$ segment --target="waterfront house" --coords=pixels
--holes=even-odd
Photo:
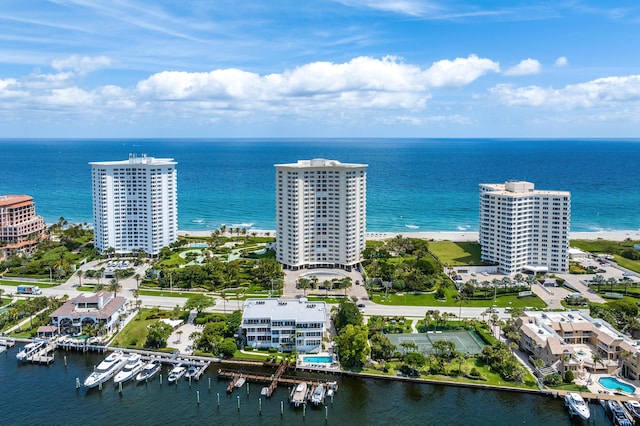
[[[114,296],[112,292],[100,291],[96,293],[88,295],[83,294],[67,301],[59,308],[50,314],[52,321],[52,325],[56,326],[59,335],[77,335],[81,334],[84,327],[88,325],[92,325],[96,327],[101,327],[105,333],[110,333],[115,330],[120,321],[121,317],[126,314],[126,300],[124,297]]]
[[[520,334],[519,347],[537,359],[544,361],[545,365],[553,367],[557,371],[571,370],[580,377],[586,372],[611,374],[621,367],[626,376],[635,380],[640,376],[640,345],[630,337],[618,331],[607,322],[599,318],[593,318],[581,311],[570,311],[568,312],[526,312],[524,316],[516,319]]]
[[[298,352],[313,353],[321,352],[322,346],[322,339],[326,330],[327,315],[325,302],[309,302],[304,297],[297,300],[259,299],[247,299],[244,304],[240,334],[245,340],[247,346],[263,349],[272,348],[289,352],[295,348]]]

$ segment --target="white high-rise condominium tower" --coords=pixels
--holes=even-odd
[[[94,245],[101,253],[111,247],[118,253],[130,253],[136,249],[141,249],[152,256],[158,254],[161,248],[177,241],[177,173],[175,167],[177,163],[170,158],[155,158],[144,155],[140,157],[130,154],[129,159],[123,161],[91,162],[92,177],[94,235]]]
[[[503,184],[480,184],[480,228],[479,237],[482,253],[482,260],[498,263],[498,272],[509,274],[523,272],[566,272],[568,268],[568,258],[570,219],[571,206],[570,201],[570,192],[534,190],[534,183],[520,181],[510,181]]]
[[[361,253],[365,247],[366,215],[366,165],[342,163],[334,160],[320,159],[300,160],[296,163],[276,165],[276,207],[277,259],[286,269],[297,269],[322,267],[350,269],[361,261]]]

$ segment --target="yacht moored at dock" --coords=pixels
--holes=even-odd
[[[624,406],[632,417],[636,424],[640,424],[637,420],[640,420],[640,402],[636,400],[628,400],[630,401],[625,401],[623,404]]]
[[[41,348],[45,346],[46,341],[42,340],[36,340],[36,341],[26,344],[22,350],[16,354],[16,359],[19,361],[27,361],[29,357],[36,354]]]
[[[128,358],[124,354],[122,351],[114,351],[107,356],[96,368],[94,372],[89,375],[84,382],[84,386],[91,388],[95,387],[107,381],[117,374],[124,365]]]
[[[142,369],[146,365],[140,354],[134,353],[128,354],[127,360],[122,369],[115,375],[114,380],[114,384],[124,383],[136,376]]]
[[[300,382],[293,389],[290,396],[290,402],[293,406],[298,407],[303,404],[304,404],[307,398],[308,386],[306,382]]]
[[[324,402],[325,395],[326,391],[325,385],[321,383],[319,383],[315,388],[311,396],[311,400],[312,404],[317,405],[323,404]]]
[[[608,400],[605,404],[605,411],[612,421],[614,425],[619,426],[632,426],[633,424],[627,415],[626,411],[618,401],[614,400]]]
[[[137,383],[143,382],[153,378],[161,369],[161,363],[156,360],[152,360],[143,366],[142,370],[136,375],[136,379]]]
[[[585,420],[589,419],[591,413],[588,405],[579,393],[570,392],[565,395],[564,400],[567,407],[571,416],[575,415]]]
[[[193,379],[195,380],[199,371],[198,367],[194,365],[190,365],[187,369],[185,373],[185,378],[188,379]]]
[[[187,368],[181,365],[176,365],[170,372],[167,379],[169,384],[176,382],[186,373],[187,369]]]

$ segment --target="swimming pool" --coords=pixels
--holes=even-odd
[[[330,364],[334,361],[332,356],[303,356],[303,358],[302,359],[304,363],[325,363]]]
[[[308,278],[317,277],[318,279],[323,278],[333,277],[336,278],[340,278],[346,276],[343,274],[338,272],[326,271],[312,271],[314,272],[309,272],[299,275],[302,277]]]
[[[208,245],[205,243],[192,243],[188,246],[191,248],[208,248]]]
[[[620,381],[613,377],[603,377],[598,380],[600,385],[607,389],[611,390],[616,391],[620,390],[627,393],[635,393],[635,387]]]

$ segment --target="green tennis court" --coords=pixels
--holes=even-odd
[[[414,334],[388,334],[387,336],[392,344],[396,345],[399,351],[403,351],[402,343],[412,343],[416,345],[418,352],[428,356],[431,353],[434,342],[442,340],[450,341],[454,342],[457,351],[467,354],[477,354],[481,352],[484,345],[479,337],[476,336],[474,332],[465,331],[445,332],[433,332]]]

